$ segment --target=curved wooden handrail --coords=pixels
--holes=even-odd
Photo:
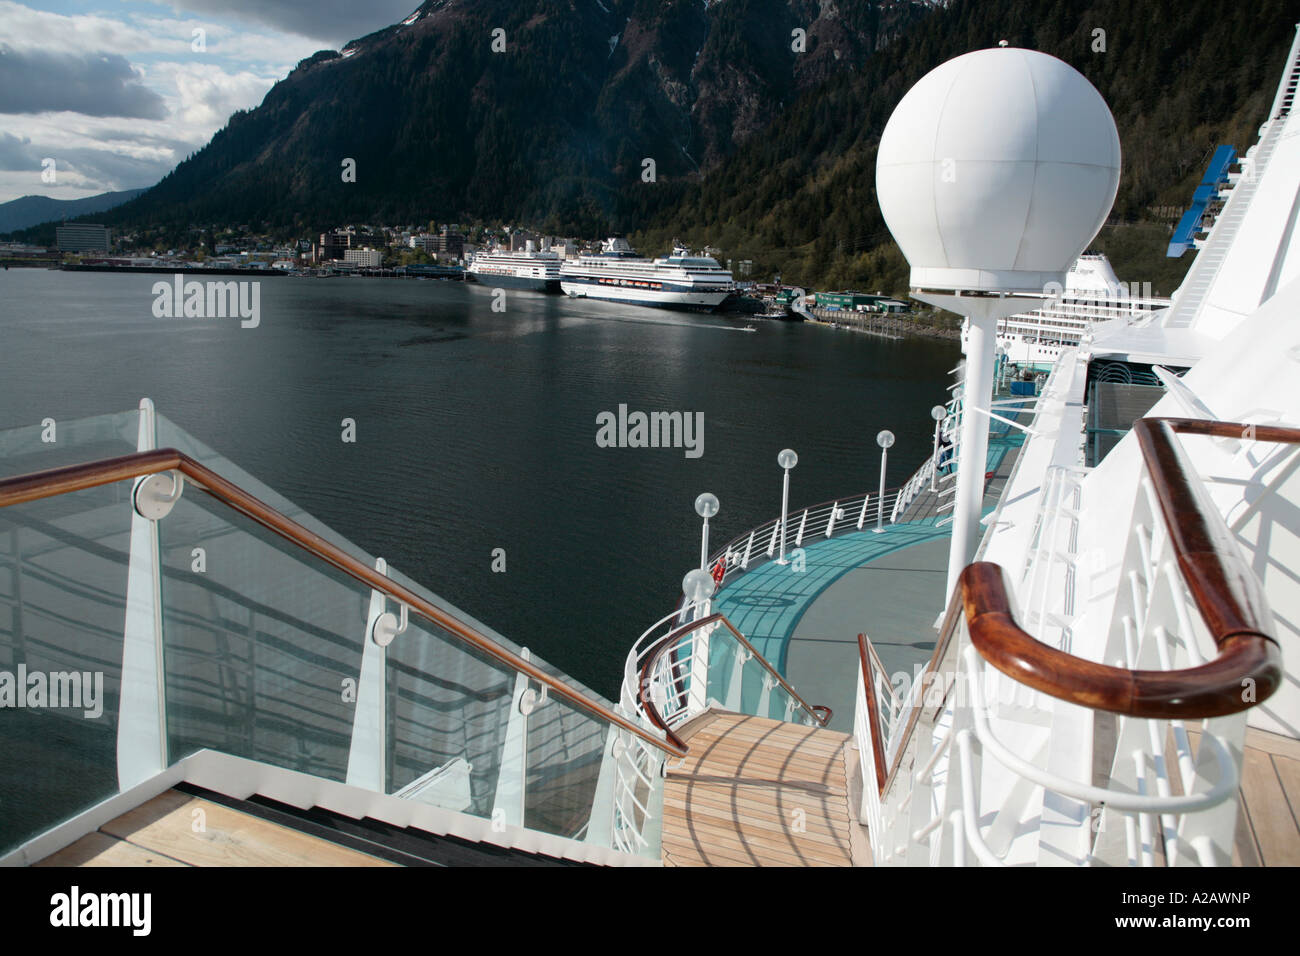
[[[878,791],[883,794],[887,780],[887,771],[884,754],[884,742],[881,735],[878,708],[874,687],[872,657],[865,634],[859,633],[858,638],[861,671],[867,707],[867,717],[869,724]]]
[[[1019,627],[1013,617],[1000,566],[983,561],[965,568],[959,581],[971,641],[984,659],[1011,678],[1057,698],[1091,708],[1144,718],[1202,718],[1238,713],[1268,698],[1281,684],[1283,673],[1280,648],[1266,630],[1269,625],[1267,607],[1254,575],[1214,505],[1202,489],[1175,436],[1182,433],[1274,443],[1300,444],[1300,429],[1187,419],[1150,418],[1137,421],[1134,428],[1182,578],[1220,653],[1204,665],[1173,671],[1128,670],[1085,660],[1044,645]],[[1248,700],[1242,689],[1253,688]]]
[[[162,449],[70,466],[0,480],[0,508],[69,493],[167,471],[177,471],[234,510],[355,579],[387,595],[489,657],[547,687],[551,694],[637,737],[659,750],[679,757],[687,754],[683,745],[665,741],[552,676],[404,586],[322,538],[197,461],[174,449]]]
[[[649,689],[654,668],[662,654],[670,648],[674,648],[686,634],[703,627],[717,623],[724,625],[737,640],[778,682],[790,695],[822,728],[830,719],[830,708],[819,708],[828,711],[824,719],[792,687],[733,625],[720,611],[706,617],[675,629],[655,643],[646,655],[641,667],[637,693],[638,703],[653,725],[664,731],[670,742],[688,752],[687,746],[662,717],[650,696]]]

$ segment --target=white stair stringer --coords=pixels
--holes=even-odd
[[[1293,106],[1300,79],[1300,29],[1289,52],[1287,68],[1281,81],[1260,142],[1244,162],[1244,168],[1179,290],[1174,304],[1164,318],[1164,328],[1191,328],[1219,273],[1269,163]]]

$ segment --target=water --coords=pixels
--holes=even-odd
[[[505,313],[493,313],[491,290],[472,284],[374,279],[266,279],[261,282],[261,323],[243,330],[236,319],[157,319],[151,287],[169,276],[101,275],[14,269],[0,272],[0,429],[132,408],[145,395],[169,418],[363,547],[603,694],[615,699],[626,650],[647,626],[673,608],[682,575],[698,560],[700,524],[692,505],[699,492],[712,491],[722,500],[710,537],[714,546],[777,513],[781,500],[777,451],[792,446],[800,455],[791,479],[791,508],[874,489],[880,480],[876,432],[887,427],[898,437],[888,459],[888,483],[899,485],[929,453],[933,426],[927,409],[942,400],[959,352],[955,341],[891,341],[818,327],[754,320],[755,333],[739,331],[750,322],[511,291]],[[599,448],[595,442],[597,414],[624,404],[632,410],[704,412],[703,456],[689,459],[682,449]],[[343,418],[356,420],[356,443],[341,441]],[[490,569],[496,548],[506,550],[506,573]]]

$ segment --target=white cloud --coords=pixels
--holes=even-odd
[[[254,107],[297,62],[315,52],[321,44],[303,37],[201,18],[170,18],[129,10],[117,18],[107,14],[63,15],[0,0],[0,42],[33,62],[70,62],[94,58],[125,59],[148,95],[159,97],[165,110],[152,111],[166,118],[123,121],[119,117],[86,115],[111,111],[97,106],[88,93],[82,100],[52,97],[16,104],[25,108],[48,107],[48,111],[4,116],[0,149],[0,201],[34,193],[72,199],[104,191],[152,185],[188,154],[202,148],[236,110]],[[59,174],[55,185],[41,182],[40,158],[55,157]],[[204,28],[206,51],[192,50],[192,31],[196,27]],[[212,11],[228,20],[232,11]]]
[[[356,39],[399,22],[420,5],[419,0],[371,0],[362,4],[352,0],[315,0],[307,4],[300,0],[172,0],[173,9],[188,10],[270,27],[276,30],[324,40],[337,45]]]

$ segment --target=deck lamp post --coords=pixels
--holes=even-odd
[[[682,588],[687,607],[694,605],[697,609],[694,621],[710,614],[710,600],[716,586],[711,575],[705,570],[697,568],[687,572],[683,579]]]
[[[883,533],[883,514],[885,491],[887,452],[895,440],[894,434],[888,430],[881,430],[876,437],[877,443],[882,450],[878,504],[878,518],[875,533]]]
[[[935,423],[932,459],[933,464],[931,478],[931,491],[935,492],[937,488],[937,477],[939,466],[939,461],[938,457],[940,433],[942,422],[946,415],[946,407],[942,405],[934,405],[930,412],[931,416]]]
[[[781,451],[778,456],[778,463],[784,472],[783,483],[782,502],[780,516],[780,552],[777,564],[785,565],[789,562],[785,561],[785,549],[787,529],[788,496],[789,486],[789,472],[797,465],[798,457],[795,451],[787,448]]]
[[[718,498],[713,494],[706,492],[698,496],[695,501],[695,510],[703,519],[701,547],[700,567],[707,571],[709,530],[709,519],[718,513],[720,506]]]

